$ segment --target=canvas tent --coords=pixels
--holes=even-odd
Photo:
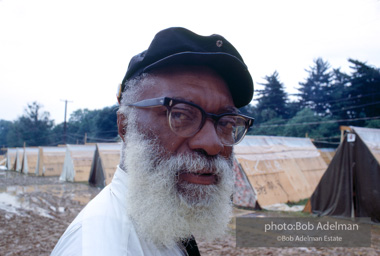
[[[6,164],[6,160],[7,160],[5,155],[0,155],[0,166]]]
[[[14,148],[8,148],[7,151],[6,165],[8,170],[15,170],[15,166],[16,150],[18,149]]]
[[[64,162],[62,172],[59,179],[62,181],[80,182],[84,182],[84,181],[88,182],[93,156],[94,158],[95,145],[67,145],[66,149]]]
[[[354,127],[350,127],[351,131],[345,136],[328,168],[310,199],[310,204],[311,212],[320,216],[327,215],[345,217],[370,217],[373,221],[380,222],[380,129],[375,129]]]
[[[16,152],[15,161],[14,169],[12,169],[18,172],[21,172],[22,166],[22,160],[23,152],[23,148],[16,148]]]
[[[329,165],[331,161],[335,154],[336,149],[332,148],[319,148],[318,150],[320,153],[323,159],[326,163],[328,165]]]
[[[110,183],[116,170],[116,166],[118,165],[120,160],[120,156],[121,144],[119,143],[97,143],[91,167],[89,182],[91,184],[100,187],[104,187]]]
[[[41,176],[59,176],[62,172],[65,155],[66,149],[66,147],[48,147],[42,146],[44,147],[39,147],[38,152],[37,165],[35,170],[35,174]]]
[[[309,138],[300,138],[269,136],[246,136],[242,142],[234,147],[235,156],[243,169],[250,183],[257,193],[257,200],[260,206],[266,206],[278,203],[295,202],[310,197],[327,167],[320,154]]]
[[[34,147],[25,147],[24,149],[22,163],[22,168],[21,172],[26,174],[31,173],[35,174],[35,171],[37,167],[38,155],[38,148]]]

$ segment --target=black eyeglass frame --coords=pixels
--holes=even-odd
[[[212,119],[214,123],[215,129],[217,129],[217,125],[219,120],[223,117],[228,115],[229,116],[237,116],[243,118],[245,121],[245,131],[239,140],[235,142],[231,145],[226,146],[232,146],[238,144],[245,136],[248,130],[253,124],[254,118],[245,115],[234,113],[230,113],[214,114],[206,112],[203,108],[198,105],[191,102],[186,101],[178,99],[167,97],[159,97],[161,98],[156,98],[143,100],[132,104],[127,104],[127,106],[131,106],[141,108],[151,108],[163,106],[167,107],[167,117],[169,118],[171,111],[172,107],[180,103],[187,104],[196,108],[199,109],[202,115],[202,120],[196,132],[188,136],[189,138],[201,130],[204,125],[207,118]],[[172,130],[173,130],[170,124],[169,125]]]

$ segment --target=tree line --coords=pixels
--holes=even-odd
[[[288,95],[285,90],[277,71],[270,75],[265,77],[262,90],[256,90],[257,105],[245,107],[244,112],[255,117],[256,124],[248,133],[254,135],[271,135],[278,136],[307,137],[312,138],[317,146],[324,147],[336,147],[339,143],[340,134],[339,125],[380,128],[380,69],[357,60],[349,59],[350,74],[342,72],[340,68],[334,69],[328,62],[320,58],[314,60],[313,66],[306,70],[307,74],[305,81],[299,83],[298,94]],[[294,100],[290,100],[290,96],[293,96]]]
[[[66,133],[64,133],[64,122],[54,126],[54,121],[50,119],[50,114],[42,109],[42,105],[34,101],[26,107],[23,115],[13,122],[4,120],[0,120],[0,147],[22,147],[25,141],[26,146],[54,146],[62,144],[81,144],[93,142],[114,142],[118,139],[116,110],[119,108],[116,105],[97,110],[79,109],[72,113],[66,125]]]
[[[339,126],[344,125],[350,125],[364,127],[380,128],[380,69],[357,60],[349,59],[351,74],[344,73],[339,68],[333,69],[328,62],[319,57],[314,61],[313,65],[306,70],[307,76],[305,80],[299,83],[298,93],[291,95],[287,93],[277,71],[265,77],[262,90],[255,90],[255,95],[257,102],[240,109],[243,114],[255,117],[255,123],[248,133],[252,135],[264,135],[302,137],[311,137],[317,146],[324,147],[336,147],[339,142],[340,133]],[[64,123],[55,125],[48,112],[42,110],[42,105],[35,101],[27,105],[23,115],[14,121],[0,120],[0,147],[20,147],[24,145],[29,146],[53,146],[61,144],[82,144],[86,142],[113,142],[118,140],[116,114],[118,107],[116,105],[97,110],[80,109],[73,112],[66,124],[66,133],[64,133]]]

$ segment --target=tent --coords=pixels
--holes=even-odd
[[[15,166],[16,150],[18,149],[14,148],[7,148],[7,154],[6,152],[7,157],[6,164],[8,170],[15,170]]]
[[[234,172],[235,180],[233,198],[233,204],[236,206],[245,208],[256,209],[260,209],[260,207],[257,202],[257,194],[256,190],[252,187],[244,171],[241,166],[238,162],[236,158],[234,158],[233,168]]]
[[[120,157],[121,143],[97,143],[92,163],[91,168],[89,179],[89,183],[95,186],[104,187],[110,183],[116,170],[116,166],[120,163]]]
[[[380,129],[375,129],[354,127],[350,127],[350,132],[345,136],[329,166],[311,197],[309,206],[312,213],[322,216],[327,215],[345,217],[370,217],[373,221],[380,222]]]
[[[6,162],[7,160],[5,155],[0,155],[0,166],[6,165]]]
[[[319,148],[318,150],[320,153],[322,157],[326,163],[328,165],[329,165],[331,161],[335,154],[336,149],[334,148]]]
[[[22,161],[21,167],[22,166],[21,172],[26,174],[31,173],[35,174],[35,171],[37,167],[38,155],[39,150],[35,147],[25,147],[24,149]]]
[[[327,167],[320,154],[309,138],[300,138],[269,136],[246,136],[241,143],[235,146],[234,150],[236,158],[243,169],[250,183],[257,193],[257,200],[260,206],[266,206],[278,203],[295,202],[310,197]]]
[[[41,175],[48,176],[59,176],[62,172],[64,160],[65,157],[66,147],[47,147],[43,146],[38,148],[38,155],[36,167],[35,172],[36,175],[43,176]]]
[[[14,166],[13,170],[18,171],[16,172],[21,172],[22,166],[22,161],[23,149],[21,148],[16,148],[16,153]]]
[[[64,162],[62,172],[59,179],[62,181],[81,182],[88,182],[89,178],[92,161],[94,155],[95,149],[95,145],[67,145],[66,149]]]

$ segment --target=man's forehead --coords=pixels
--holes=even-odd
[[[210,100],[219,100],[225,103],[223,105],[230,110],[235,110],[232,97],[227,85],[223,78],[211,68],[204,66],[177,66],[175,67],[169,67],[156,70],[149,75],[142,81],[144,89],[142,92],[141,98],[157,97],[172,97],[192,102],[197,104],[200,101],[211,96]]]
[[[166,67],[155,70],[149,73],[144,82],[150,84],[151,88],[156,88],[160,89],[168,85],[177,90],[182,91],[186,90],[190,87],[198,87],[201,83],[206,89],[208,84],[211,87],[216,84],[220,85],[215,88],[219,91],[225,91],[231,94],[226,83],[222,77],[215,71],[211,68],[206,66],[173,66],[171,67]]]

